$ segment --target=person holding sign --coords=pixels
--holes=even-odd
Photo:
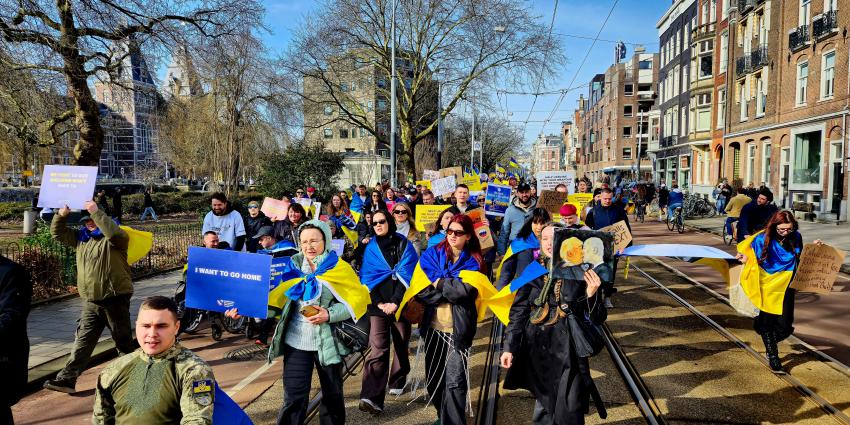
[[[376,415],[383,411],[386,392],[388,387],[390,395],[400,395],[404,389],[410,368],[408,349],[411,332],[411,324],[404,319],[396,320],[395,315],[412,278],[413,273],[419,258],[412,243],[396,231],[395,222],[386,211],[379,211],[374,214],[372,221],[376,236],[366,245],[360,274],[361,282],[370,290],[371,302],[367,310],[370,322],[369,343],[371,350],[365,361],[359,407],[363,411]],[[389,361],[391,343],[393,348],[393,359],[391,367]]]
[[[607,319],[607,312],[602,304],[599,292],[601,280],[591,268],[584,273],[584,280],[550,279],[554,254],[553,250],[555,230],[565,228],[560,224],[550,223],[542,230],[539,254],[519,276],[511,282],[510,289],[515,295],[510,311],[499,365],[507,370],[504,383],[506,389],[523,388],[533,392],[536,402],[531,422],[538,424],[583,424],[591,396],[601,417],[605,417],[605,408],[590,374],[589,359],[590,353],[579,352],[574,341],[578,338],[576,327],[570,324],[570,316],[589,319],[594,325],[601,325]]]
[[[798,223],[790,211],[779,211],[770,218],[765,229],[746,239],[737,246],[738,253],[736,258],[744,264],[740,279],[742,288],[759,312],[754,321],[754,329],[761,335],[770,367],[776,372],[783,372],[778,350],[778,342],[784,340],[793,333],[794,305],[796,290],[789,286],[797,269],[803,246],[802,238],[798,230]],[[821,241],[816,239],[815,244],[822,245]]]
[[[326,223],[318,220],[310,220],[299,227],[299,252],[282,265],[281,281],[269,294],[269,317],[279,314],[279,320],[269,347],[268,361],[283,355],[284,404],[279,412],[277,424],[303,424],[305,420],[314,366],[316,366],[323,396],[320,411],[320,423],[345,424],[345,410],[342,385],[342,363],[349,350],[345,345],[336,340],[331,325],[346,320],[356,320],[365,314],[370,300],[369,292],[350,265],[339,258],[331,249],[331,232]],[[237,320],[240,316],[237,307],[227,311],[226,315]]]
[[[600,192],[599,203],[595,203],[587,215],[584,223],[593,230],[599,230],[617,223],[623,220],[631,234],[631,229],[626,212],[622,206],[613,202],[613,191],[608,188],[603,188]],[[613,304],[610,298],[616,291],[612,277],[612,282],[604,282],[603,290],[605,297],[605,304],[606,308],[613,308]]]
[[[297,231],[298,227],[305,221],[307,216],[306,211],[301,204],[294,202],[289,205],[286,219],[274,222],[273,231],[276,241],[288,241],[295,245],[298,240]]]
[[[77,287],[83,305],[72,351],[68,362],[55,379],[46,381],[43,388],[73,394],[77,378],[84,370],[105,327],[109,327],[116,347],[121,354],[127,354],[135,349],[130,326],[130,299],[133,293],[133,288],[128,261],[129,235],[91,201],[86,201],[84,205],[89,215],[80,218],[84,226],[76,231],[68,227],[67,220],[70,210],[67,205],[58,211],[51,224],[51,234],[54,239],[65,245],[76,249]]]

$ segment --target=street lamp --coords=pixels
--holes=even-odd
[[[391,170],[390,183],[391,187],[396,187],[396,111],[396,72],[395,37],[395,24],[396,0],[393,0],[392,4],[391,23],[391,99],[390,136],[390,154]]]

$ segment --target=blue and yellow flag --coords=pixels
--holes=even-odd
[[[505,174],[506,170],[500,163],[496,163],[495,170],[496,172]]]
[[[129,265],[132,265],[149,254],[152,248],[153,240],[153,235],[151,232],[147,232],[134,229],[127,226],[118,226],[128,234],[129,240],[128,244],[127,261]]]
[[[412,243],[408,241],[402,257],[393,269],[389,265],[381,251],[376,238],[373,238],[365,247],[360,274],[361,283],[367,287],[371,291],[377,285],[389,277],[392,276],[407,288],[409,288],[419,257]]]
[[[776,240],[772,240],[769,247],[764,247],[764,233],[761,231],[738,244],[736,249],[747,257],[740,276],[740,281],[742,288],[755,307],[762,311],[773,314],[781,315],[783,311],[783,302],[786,291],[791,282],[800,252],[790,252],[784,249]],[[769,254],[764,262],[759,263],[759,258],[765,249],[769,249]]]
[[[518,238],[513,240],[506,251],[499,265],[495,271],[495,277],[497,282],[499,282],[501,270],[506,260],[523,251],[530,249],[540,249],[540,242],[532,232],[527,238]]]
[[[518,277],[512,281],[496,294],[488,300],[488,305],[495,315],[503,324],[508,325],[510,309],[518,290],[532,281],[548,273],[547,269],[536,260],[528,265]]]
[[[352,243],[355,248],[358,246],[358,233],[354,230],[356,227],[356,221],[351,217],[346,215],[342,215],[336,216],[333,215],[328,218],[334,222],[335,226],[340,229],[343,233]]]
[[[510,168],[520,168],[520,166],[517,162],[513,157],[511,157],[508,165],[509,165]]]
[[[337,300],[345,305],[354,320],[358,319],[366,312],[366,308],[371,302],[369,291],[367,287],[361,284],[360,280],[353,268],[346,262],[339,259],[335,251],[330,251],[314,273],[306,274],[294,263],[290,257],[285,257],[281,266],[279,282],[269,295],[269,306],[281,309],[287,300],[313,300],[320,296],[323,287],[331,291]]]
[[[458,278],[464,283],[477,289],[477,297],[475,301],[479,322],[485,319],[488,306],[488,300],[498,292],[485,275],[479,272],[479,266],[476,260],[466,251],[462,251],[456,262],[449,261],[444,250],[435,245],[423,253],[413,273],[410,284],[404,295],[396,313],[396,318],[400,319],[404,307],[410,299],[441,278]]]

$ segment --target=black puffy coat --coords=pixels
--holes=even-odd
[[[0,255],[0,342],[0,368],[3,372],[4,381],[0,388],[0,403],[10,406],[16,403],[22,397],[27,383],[28,369],[29,342],[27,335],[27,317],[29,313],[32,291],[29,275],[24,268]]]

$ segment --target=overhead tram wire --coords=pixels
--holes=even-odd
[[[549,51],[549,46],[551,42],[551,38],[552,34],[558,6],[558,0],[555,0],[552,17],[550,23],[547,39],[547,44],[546,44],[543,56],[543,63],[545,64],[547,60]],[[523,126],[522,132],[524,135],[527,125],[528,121],[535,106],[538,99],[536,94],[531,105],[531,110],[528,115]],[[539,93],[543,78],[542,70],[538,77],[537,85],[535,91]]]
[[[566,93],[570,91],[581,70],[586,62],[589,55],[596,43],[600,40],[600,36],[611,16],[615,8],[619,2],[619,0],[615,0],[610,8],[609,12],[592,42],[574,75],[567,89],[562,93],[549,116],[546,120],[541,129],[541,133],[544,133],[546,127],[559,108],[565,97]]]

